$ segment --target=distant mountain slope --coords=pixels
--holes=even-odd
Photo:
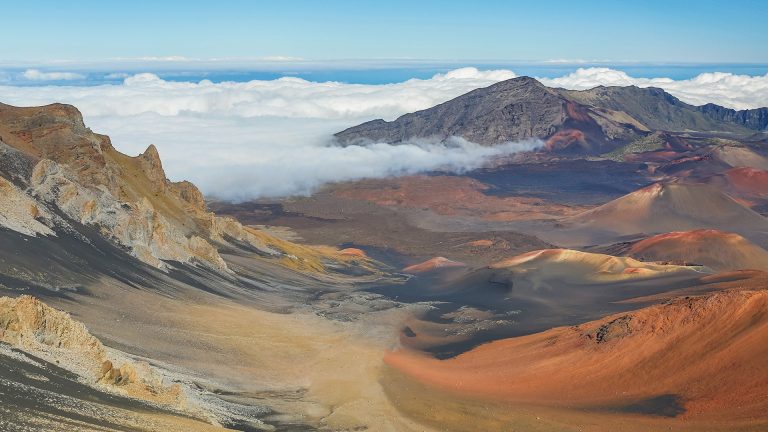
[[[748,135],[764,128],[764,111],[758,110],[749,113],[729,111],[723,107],[711,106],[697,107],[683,102],[659,88],[617,87],[599,87],[582,91],[548,88],[531,77],[518,77],[473,91],[431,108],[404,115],[393,121],[375,120],[341,131],[335,135],[344,144],[356,144],[368,140],[392,143],[421,138],[442,140],[452,136],[458,136],[483,145],[491,145],[529,138],[545,139],[549,150],[594,153],[606,152],[654,131],[680,132],[685,131],[720,132]]]
[[[652,87],[646,88],[641,88],[634,86],[621,87],[617,86],[600,86],[592,89],[580,91],[568,90],[559,90],[565,97],[591,106],[623,112],[635,119],[651,130],[672,131],[709,131],[743,133],[747,133],[743,125],[724,119],[716,119],[699,110],[698,107],[685,103],[661,89]]]

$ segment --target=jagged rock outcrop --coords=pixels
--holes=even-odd
[[[167,385],[159,374],[144,362],[135,362],[124,358],[118,353],[104,347],[100,341],[92,335],[82,323],[72,319],[70,315],[50,307],[34,297],[24,295],[17,298],[0,297],[0,340],[24,351],[47,360],[75,373],[94,384],[100,383],[129,396],[180,407],[184,404],[184,395],[179,385]]]
[[[0,340],[25,350],[42,351],[48,348],[53,349],[64,349],[81,352],[84,358],[89,357],[100,359],[106,354],[104,348],[98,340],[90,334],[84,325],[74,320],[66,313],[53,309],[31,296],[21,296],[17,298],[0,297]]]
[[[195,235],[188,236],[153,207],[152,203],[146,198],[133,202],[119,202],[106,188],[87,188],[80,185],[64,167],[50,160],[44,159],[35,166],[30,181],[30,194],[42,202],[51,204],[63,211],[68,217],[82,224],[98,226],[104,236],[129,249],[133,255],[145,262],[158,267],[163,267],[162,259],[183,262],[200,262],[221,270],[226,269],[226,265],[213,246],[203,239]]]
[[[155,145],[150,145],[145,151],[145,152],[139,155],[137,159],[143,172],[152,185],[156,187],[156,192],[162,192],[166,183],[166,177],[158,151]]]
[[[52,220],[52,217],[45,208],[41,208],[34,200],[12,183],[4,178],[0,177],[0,219],[0,226],[5,227],[29,236],[42,235],[54,235],[53,230],[44,222]]]
[[[179,196],[184,203],[188,206],[186,209],[191,212],[206,212],[206,203],[202,192],[192,183],[188,181],[181,181],[179,182],[173,183],[178,191]]]
[[[157,148],[151,144],[145,152],[135,157],[126,156],[113,148],[108,137],[91,132],[83,123],[82,115],[73,107],[59,103],[42,107],[20,108],[0,104],[0,188],[5,198],[0,205],[0,225],[26,235],[55,235],[58,229],[77,235],[77,224],[97,227],[102,235],[147,264],[162,268],[169,261],[202,265],[220,271],[228,271],[227,266],[217,250],[222,247],[244,248],[268,255],[282,255],[280,251],[269,247],[249,228],[230,218],[221,218],[208,211],[202,193],[190,181],[171,182],[166,177]]]

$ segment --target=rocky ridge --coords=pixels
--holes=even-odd
[[[169,261],[202,266],[224,273],[230,272],[219,250],[242,249],[262,255],[283,258],[290,254],[274,246],[280,243],[252,228],[244,226],[232,218],[218,216],[208,211],[202,194],[190,181],[171,182],[166,177],[157,149],[152,145],[143,153],[135,157],[125,156],[113,147],[108,137],[94,133],[84,125],[81,114],[74,107],[58,104],[41,107],[21,108],[0,104],[0,187],[7,198],[0,205],[0,226],[30,236],[54,236],[65,232],[87,242],[86,237],[80,234],[80,225],[96,227],[100,234],[145,263],[160,268],[166,268]]]

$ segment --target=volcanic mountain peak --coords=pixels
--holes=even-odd
[[[448,259],[444,257],[435,257],[420,263],[409,266],[403,269],[403,272],[410,273],[424,273],[440,269],[449,268],[465,267],[466,264]]]
[[[712,152],[715,157],[720,160],[733,167],[747,167],[762,170],[768,170],[768,157],[762,155],[751,149],[745,147],[737,146],[722,145],[716,147]]]
[[[396,143],[419,138],[446,139],[452,136],[459,136],[476,143],[490,145],[529,138],[548,139],[548,150],[603,153],[634,140],[652,131],[711,131],[735,133],[746,135],[762,129],[759,121],[740,121],[738,116],[713,115],[711,109],[704,109],[687,104],[659,88],[621,87],[598,87],[583,91],[548,88],[531,77],[518,77],[497,83],[485,88],[477,89],[431,108],[404,115],[393,121],[375,120],[339,132],[335,135],[343,144],[354,144],[369,141]]]
[[[362,140],[368,140],[390,142],[401,142],[414,138],[435,138],[443,139],[453,136],[461,136],[471,141],[483,144],[492,144],[533,137],[551,135],[557,130],[554,126],[562,123],[566,114],[562,99],[559,95],[532,78],[528,77],[519,77],[498,83],[486,88],[480,88],[429,109],[402,116],[393,122],[385,122],[381,120],[372,121],[336,134],[342,142],[351,143]]]
[[[535,273],[550,278],[559,275],[565,277],[569,274],[572,282],[610,282],[656,276],[667,273],[689,272],[691,269],[679,266],[642,262],[632,258],[607,255],[567,249],[547,249],[527,253],[492,264],[489,268],[507,271],[521,275],[526,274],[530,277]]]
[[[768,232],[768,220],[712,186],[700,184],[668,183],[656,183],[595,208],[564,220],[581,228],[607,233],[611,232],[617,235],[631,235],[641,233],[651,234],[707,228],[712,228],[735,232],[749,236]]]

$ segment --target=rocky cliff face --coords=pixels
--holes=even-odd
[[[518,77],[476,90],[434,107],[402,116],[394,121],[374,120],[337,133],[336,137],[344,144],[356,144],[372,141],[395,143],[416,139],[430,139],[443,140],[454,135],[484,145],[491,145],[533,137],[547,140],[548,150],[598,153],[607,151],[655,131],[712,131],[745,134],[764,129],[765,111],[731,112],[721,107],[714,108],[698,107],[687,104],[658,88],[618,87],[598,87],[590,90],[576,91],[548,88],[531,77]]]
[[[207,211],[203,195],[194,185],[186,181],[175,183],[166,178],[157,149],[153,145],[138,157],[129,157],[115,150],[108,137],[91,132],[84,124],[81,114],[71,106],[56,104],[43,107],[21,108],[0,104],[0,190],[4,193],[0,205],[0,226],[30,236],[55,236],[59,233],[68,233],[87,242],[84,236],[78,235],[80,225],[96,227],[100,234],[147,264],[162,268],[170,261],[199,265],[223,272],[229,271],[219,252],[221,248],[240,247],[266,255],[282,256],[282,252],[266,245],[263,239],[231,218],[221,218]]]
[[[706,115],[716,120],[734,123],[741,125],[747,128],[759,131],[764,131],[768,130],[768,107],[744,110],[736,110],[727,108],[711,103],[697,107],[697,109]]]

